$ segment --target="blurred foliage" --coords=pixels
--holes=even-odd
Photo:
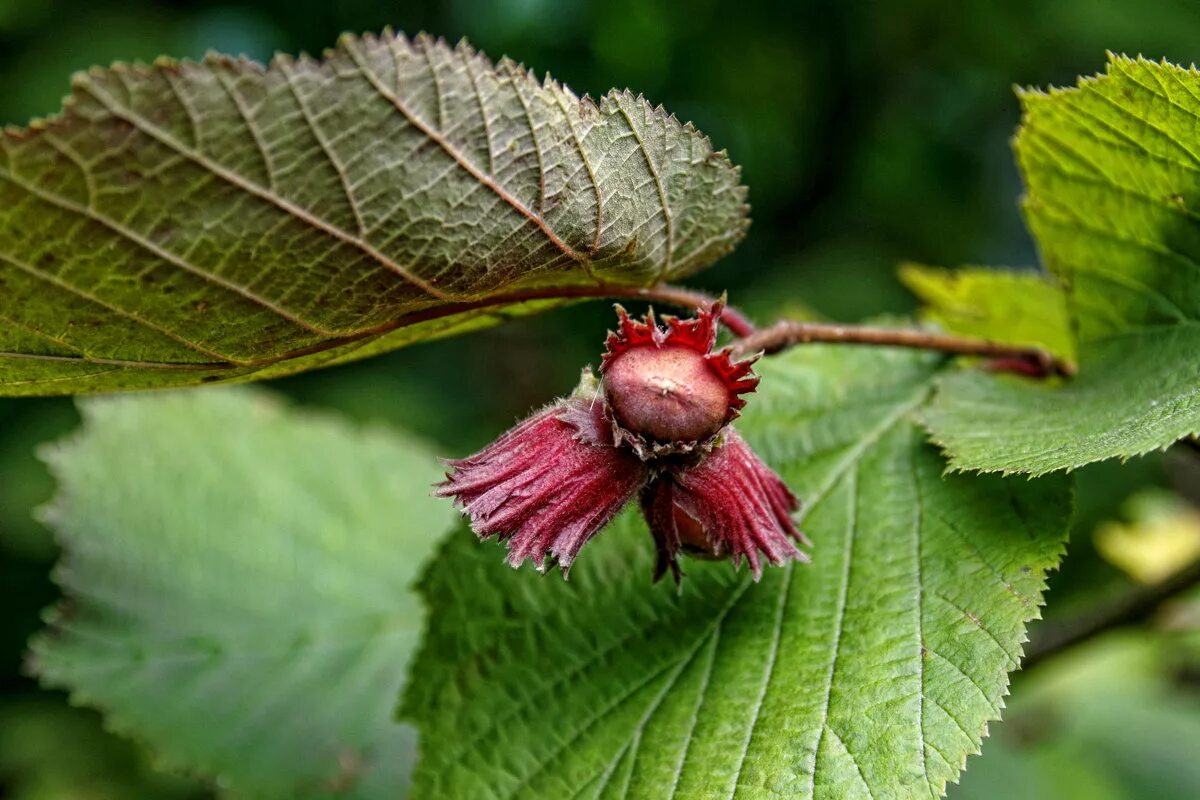
[[[1139,633],[1116,635],[1089,644],[1046,663],[1017,683],[1003,723],[993,727],[991,740],[984,745],[983,756],[972,757],[960,786],[948,793],[951,800],[1142,800],[1191,800],[1200,786],[1200,764],[1195,757],[1195,745],[1200,739],[1200,690],[1183,682],[1178,672],[1180,649],[1172,637]]]
[[[1101,555],[1141,583],[1152,584],[1162,581],[1200,557],[1200,511],[1174,494],[1160,490],[1147,490],[1132,495],[1122,508],[1128,521],[1111,520],[1102,524],[1095,533],[1095,543]]]
[[[846,321],[883,312],[910,313],[916,304],[893,275],[897,263],[1031,265],[1037,259],[1015,206],[1020,187],[1008,143],[1018,119],[1012,84],[1063,84],[1102,68],[1105,49],[1188,63],[1200,59],[1200,5],[1191,0],[995,0],[951,7],[929,0],[840,3],[833,0],[607,0],[175,0],[0,0],[0,124],[55,112],[73,71],[94,64],[168,54],[198,56],[209,48],[267,58],[273,50],[321,52],[344,30],[427,30],[453,40],[463,35],[494,57],[509,55],[595,96],[613,86],[629,86],[695,123],[745,168],[755,223],[741,248],[695,281],[766,318],[782,307]],[[76,713],[20,675],[23,643],[54,594],[47,576],[55,548],[31,514],[53,488],[31,449],[72,427],[76,416],[68,400],[0,402],[0,579],[6,598],[0,629],[1,732],[0,743],[0,797],[177,797],[180,788],[147,788],[144,756],[101,732],[95,715]],[[1035,692],[1036,671],[1015,686],[1012,718],[999,727],[952,797],[1182,797],[1165,780],[1200,780],[1173,748],[1198,714],[1160,667],[1137,666],[1135,659],[1106,662],[1114,680],[1080,677],[1080,691],[1044,672],[1046,690]],[[410,427],[453,455],[480,444],[512,420],[573,386],[581,364],[597,361],[600,337],[613,318],[604,303],[591,303],[466,338],[441,342],[275,384],[301,401]],[[1131,584],[1091,547],[1091,532],[1139,488],[1167,484],[1199,496],[1200,472],[1153,455],[1129,462],[1093,465],[1078,471],[1076,532],[1064,571],[1052,578],[1047,618],[1064,617]],[[1130,720],[1108,731],[1037,722],[1072,720],[1088,708],[1087,686],[1108,701],[1122,695],[1126,672],[1131,686],[1150,681],[1157,700],[1117,706]],[[84,771],[124,787],[90,794],[75,780]],[[56,758],[21,760],[30,747]],[[1035,734],[1018,735],[1027,710]],[[1136,736],[1152,722],[1163,738]]]
[[[346,800],[403,795],[415,755],[416,731],[394,723],[392,710],[422,630],[422,605],[410,586],[457,515],[428,491],[441,469],[426,444],[394,428],[348,424],[341,415],[293,410],[266,391],[217,387],[187,392],[90,398],[81,403],[84,421],[78,432],[40,451],[58,482],[55,498],[41,513],[65,550],[54,576],[65,594],[30,647],[30,660],[46,685],[70,689],[72,701],[105,710],[106,726],[153,744],[162,763],[211,777],[237,795],[261,800],[323,794],[340,785]]]
[[[0,789],[7,800],[113,800],[117,798],[136,798],[140,800],[191,800],[209,795],[193,781],[156,771],[145,753],[131,743],[103,732],[98,713],[69,707],[54,697],[39,697],[0,701]]]

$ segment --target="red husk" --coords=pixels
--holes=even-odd
[[[754,391],[758,381],[751,373],[752,360],[734,362],[728,349],[713,353],[721,307],[719,303],[687,320],[666,316],[662,328],[651,313],[637,322],[618,306],[618,330],[609,335],[601,369],[607,373],[603,394],[588,371],[575,395],[534,414],[474,456],[447,463],[451,470],[434,493],[457,500],[479,538],[497,537],[509,546],[508,562],[516,568],[529,558],[541,569],[556,561],[566,571],[584,544],[638,494],[657,547],[656,581],[669,570],[680,580],[679,554],[705,558],[730,557],[736,569],[745,558],[756,580],[762,575],[762,558],[773,564],[809,559],[795,544],[808,543],[791,518],[799,503],[779,477],[762,462],[729,424],[746,403],[740,395]],[[637,356],[613,365],[632,351]]]
[[[628,450],[615,448],[610,424],[604,417],[601,398],[571,397],[528,418],[488,447],[468,458],[446,462],[453,470],[434,492],[439,496],[456,498],[481,540],[494,535],[509,545],[508,563],[517,568],[527,557],[543,570],[547,554],[566,571],[583,545],[621,510],[648,478],[648,468]]]
[[[677,581],[680,575],[677,559],[682,544],[702,545],[711,556],[729,555],[737,568],[745,557],[756,580],[761,576],[760,552],[770,563],[780,564],[791,558],[808,562],[810,558],[796,547],[795,541],[810,544],[791,519],[791,513],[799,509],[798,501],[778,476],[758,458],[736,431],[728,428],[723,444],[714,450],[698,465],[671,471],[661,476],[642,492],[642,507],[656,541],[658,557],[655,579],[660,579],[669,567]]]

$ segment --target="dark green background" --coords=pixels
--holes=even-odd
[[[267,59],[274,50],[319,52],[344,31],[378,30],[384,26],[468,39],[494,57],[506,54],[592,95],[626,85],[695,123],[744,167],[755,223],[739,251],[694,281],[765,318],[783,308],[841,319],[911,311],[912,301],[892,277],[896,263],[1032,265],[1037,259],[1016,207],[1020,186],[1007,143],[1019,119],[1013,84],[1065,84],[1103,67],[1105,49],[1189,63],[1200,55],[1200,3],[1193,0],[1060,0],[960,3],[905,0],[878,2],[715,0],[474,0],[399,2],[376,0],[260,0],[240,3],[65,0],[0,0],[0,123],[20,124],[55,111],[73,70],[117,60],[200,55],[209,48]],[[76,711],[20,674],[23,643],[56,593],[48,578],[56,549],[31,512],[53,489],[32,448],[69,430],[76,417],[71,401],[0,401],[0,693],[0,798],[205,797],[205,787],[185,780],[150,777],[148,754],[102,732],[95,715]],[[276,386],[302,402],[330,406],[359,418],[387,420],[421,431],[450,456],[477,445],[532,407],[570,388],[581,364],[594,360],[611,312],[598,302],[473,337],[419,347],[360,364],[283,381]],[[1018,677],[1015,719],[997,730],[995,752],[951,797],[1198,797],[1200,778],[1173,755],[1170,721],[1119,717],[1117,728],[1146,731],[1132,738],[1159,758],[1130,756],[1130,747],[1075,728],[1072,694],[1035,684],[1024,706]],[[1151,457],[1125,467],[1106,465],[1081,471],[1080,512],[1069,568],[1055,580],[1051,611],[1066,616],[1122,586],[1120,577],[1096,558],[1088,539],[1096,521],[1118,514],[1123,497],[1140,487],[1169,481],[1174,461]],[[1195,682],[1175,651],[1155,638],[1128,646],[1153,648],[1155,667],[1116,667],[1117,685],[1152,684],[1171,713],[1197,708]]]

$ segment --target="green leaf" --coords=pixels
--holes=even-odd
[[[952,334],[988,339],[1016,346],[1038,347],[1068,362],[1075,361],[1075,344],[1066,307],[1066,297],[1062,287],[1042,273],[974,267],[950,270],[905,263],[900,269],[899,278],[925,305],[921,317]]]
[[[515,301],[614,285],[642,286],[691,274],[728,252],[745,233],[747,208],[738,170],[698,132],[639,97],[615,90],[596,103],[505,59],[497,67],[464,43],[455,48],[423,36],[411,41],[386,31],[382,36],[346,37],[320,61],[280,56],[268,67],[212,54],[201,63],[160,61],[152,67],[119,65],[78,74],[62,116],[0,134],[0,394],[71,393],[267,377],[352,359],[532,309]]]
[[[65,550],[55,576],[66,596],[33,644],[33,663],[47,685],[71,689],[73,700],[105,710],[110,726],[149,743],[169,765],[216,777],[222,785],[255,797],[292,797],[342,788],[345,797],[397,797],[413,758],[414,732],[392,721],[393,702],[419,634],[421,611],[409,585],[453,515],[427,492],[439,473],[436,461],[419,441],[380,430],[358,431],[326,418],[288,410],[261,393],[208,390],[177,395],[133,396],[85,402],[83,431],[45,454],[61,486],[46,514]]]
[[[155,771],[139,748],[106,732],[99,716],[92,712],[68,706],[62,698],[45,693],[12,692],[0,704],[0,772],[4,777],[6,800],[102,800],[106,798],[135,798],[139,800],[196,800],[203,795],[203,785],[184,777]]]
[[[1165,447],[1183,437],[1200,433],[1200,142],[1200,72],[1113,55],[1104,76],[1082,79],[1074,89],[1022,93],[1025,116],[1015,147],[1027,187],[1025,212],[1047,268],[1069,286],[1068,303],[1079,338],[1079,377],[1062,386],[965,372],[947,377],[925,417],[934,439],[944,446],[954,468],[1042,473],[1115,457],[1125,458]]]
[[[1009,673],[1018,663],[1026,622],[1037,615],[1046,572],[1061,557],[1070,502],[1065,478],[1021,482],[993,477],[942,476],[943,464],[910,416],[929,392],[938,359],[894,349],[809,346],[762,363],[762,385],[738,427],[804,500],[804,527],[814,542],[814,564],[769,569],[758,585],[726,563],[688,562],[682,587],[650,583],[654,548],[642,521],[630,511],[586,548],[566,582],[513,572],[503,565],[498,547],[478,545],[466,531],[453,538],[426,574],[422,589],[433,615],[403,707],[420,728],[423,756],[413,780],[415,796],[515,798],[865,798],[938,796],[980,744],[988,720],[998,717]]]

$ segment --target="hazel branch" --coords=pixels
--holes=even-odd
[[[1075,368],[1042,349],[1008,345],[989,340],[943,334],[919,329],[879,327],[783,320],[740,339],[734,346],[735,352],[742,354],[761,352],[772,354],[798,344],[825,343],[864,344],[930,350],[954,355],[977,356],[992,359],[990,368],[1000,371],[1014,371],[1039,376],[1055,375],[1072,376]]]
[[[987,340],[941,334],[917,329],[891,328],[784,320],[760,330],[736,308],[727,305],[722,309],[721,322],[737,339],[733,346],[735,353],[745,355],[760,351],[770,354],[803,343],[838,343],[904,347],[930,350],[957,355],[980,356],[991,359],[988,369],[1016,372],[1041,377],[1054,374],[1068,376],[1074,374],[1074,367],[1041,349],[1010,346]],[[481,300],[447,304],[405,315],[382,325],[347,336],[328,340],[260,362],[210,365],[205,366],[257,366],[316,353],[385,334],[406,326],[468,312],[539,300],[592,299],[627,299],[661,303],[689,310],[708,308],[718,298],[689,288],[667,285],[644,287],[601,285],[526,290],[496,295]]]

